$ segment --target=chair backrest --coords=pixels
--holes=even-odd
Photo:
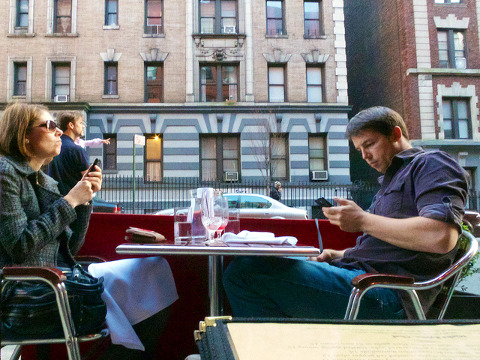
[[[459,245],[454,264],[448,269],[434,279],[428,282],[440,282],[444,281],[442,290],[438,295],[430,309],[427,315],[427,318],[432,319],[442,319],[445,313],[456,286],[457,285],[463,270],[478,252],[478,242],[472,234],[464,230],[459,237]]]

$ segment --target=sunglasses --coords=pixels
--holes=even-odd
[[[39,125],[37,126],[40,127],[46,127],[49,131],[54,132],[55,132],[58,127],[55,121],[51,120],[46,120],[46,122]]]

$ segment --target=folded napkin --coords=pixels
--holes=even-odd
[[[298,242],[297,238],[291,236],[287,236],[275,237],[275,234],[270,232],[252,232],[244,230],[237,234],[229,233],[225,233],[222,237],[222,241],[226,243],[240,243],[263,244],[276,245],[289,244],[293,246]]]

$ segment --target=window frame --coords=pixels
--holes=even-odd
[[[54,100],[55,96],[58,95],[66,95],[64,94],[58,94],[57,92],[57,88],[56,75],[59,67],[68,67],[69,71],[68,70],[69,77],[68,88],[68,92],[67,96],[69,97],[69,101],[72,101],[71,91],[72,81],[72,64],[69,62],[62,61],[58,61],[56,62],[52,62],[52,79],[51,77],[52,84],[51,99]],[[58,86],[64,85],[63,86],[66,84],[60,84]]]
[[[452,0],[442,0],[442,2],[436,2],[439,0],[434,0],[434,4],[441,5],[457,5],[462,3],[463,1],[464,0],[460,0],[457,2],[452,2]]]
[[[114,61],[108,61],[104,62],[104,96],[118,96],[118,62]],[[109,74],[109,69],[114,67],[115,71],[115,78],[116,79],[112,80],[108,78]],[[109,88],[110,90],[109,84],[112,84],[110,83],[115,84],[115,92],[113,93],[109,93]]]
[[[304,11],[304,38],[307,39],[313,39],[318,38],[325,35],[324,27],[323,12],[323,1],[321,0],[304,0],[303,13]],[[305,8],[305,4],[307,3],[318,3],[318,34],[312,35],[307,34],[307,21],[312,23],[315,19],[307,19],[306,17]]]
[[[215,2],[214,8],[213,25],[213,32],[204,32],[202,25],[202,19],[209,19],[213,18],[209,16],[202,16],[202,0],[198,0],[198,32],[201,34],[225,34],[225,27],[223,24],[223,19],[235,19],[235,30],[232,34],[239,34],[238,27],[239,22],[238,5],[238,0],[210,0]],[[222,1],[230,1],[235,3],[235,17],[222,17]]]
[[[53,25],[53,33],[58,34],[69,34],[73,33],[73,9],[74,5],[72,0],[54,0],[54,4]],[[69,1],[70,3],[70,13],[68,16],[64,15],[58,15],[58,2],[60,1]],[[69,18],[70,20],[70,31],[66,32],[68,31],[62,32],[64,31],[58,31],[57,27],[59,26],[59,22],[58,22],[60,18]]]
[[[457,62],[456,51],[463,51],[463,56],[458,58],[465,58],[465,69],[468,68],[466,40],[466,32],[462,29],[452,29],[438,28],[437,31],[437,42],[438,54],[439,68],[464,69],[461,67],[457,67]],[[439,34],[441,33],[446,33],[447,41],[447,50],[448,62],[447,66],[442,66],[442,61],[445,61],[440,59],[440,54],[441,50],[440,47]],[[463,36],[463,50],[457,50],[455,47],[455,37],[456,33],[461,33]]]
[[[154,61],[144,62],[144,102],[147,103],[163,103],[164,101],[164,63],[162,62]],[[149,85],[148,80],[148,67],[152,67],[155,66],[161,69],[161,74],[160,85]],[[149,86],[155,86],[160,87],[160,97],[158,102],[150,102],[148,96],[149,92],[148,91]]]
[[[145,136],[144,159],[144,178],[145,182],[158,182],[163,181],[164,177],[164,143],[162,134],[148,133],[150,134],[142,134]],[[155,159],[149,160],[147,157],[149,140],[153,140],[151,139],[155,140],[160,141],[160,159]],[[160,163],[160,171],[159,178],[155,177],[153,179],[149,176],[148,171],[148,163]]]
[[[450,137],[445,136],[445,119],[449,119],[445,117],[445,112],[443,112],[443,131],[444,139],[459,140],[469,140],[473,139],[472,118],[471,114],[470,103],[471,99],[467,97],[442,97],[442,108],[446,101],[450,101],[450,109],[452,116],[451,120],[452,128],[452,136]],[[459,126],[460,120],[458,114],[458,102],[466,102],[467,116],[467,123],[468,137],[464,138],[459,138]]]
[[[310,175],[313,171],[328,171],[328,156],[327,139],[327,133],[310,133],[308,136],[308,145],[309,171]],[[312,150],[318,150],[316,149],[312,149],[312,145],[313,139],[321,139],[323,146],[323,156],[312,156]],[[323,164],[322,169],[317,169],[312,166],[312,161],[316,160],[320,160]]]
[[[309,89],[316,88],[320,88],[321,94],[321,101],[319,102],[325,102],[325,66],[322,64],[307,64],[306,67],[306,85],[307,103],[312,103],[315,101],[309,101]],[[321,81],[320,85],[316,84],[309,83],[309,69],[318,69],[320,72],[320,77]]]
[[[28,30],[30,23],[30,1],[32,0],[16,0],[16,9],[15,24],[15,28],[17,29]],[[21,5],[22,1],[26,1],[27,3],[27,9],[26,13],[21,11]],[[27,25],[21,25],[21,21],[22,15],[26,15],[27,19]]]
[[[225,170],[224,163],[226,161],[236,161],[237,165],[238,178],[241,182],[241,143],[240,134],[236,133],[222,134],[200,134],[199,138],[200,146],[200,177],[201,181],[223,181],[223,176],[225,172],[231,170]],[[235,138],[237,146],[236,153],[236,157],[224,157],[224,140],[228,138]],[[216,175],[215,179],[204,179],[204,169],[203,162],[205,161],[215,161],[215,165]],[[203,147],[203,141],[207,139],[215,141],[215,158],[208,158],[204,157]]]
[[[220,102],[233,101],[235,102],[239,101],[240,91],[239,81],[240,79],[240,73],[239,75],[240,68],[238,63],[226,63],[208,62],[199,63],[199,102]],[[207,67],[215,68],[215,73],[216,77],[215,81],[216,91],[216,101],[208,101],[206,97],[207,91],[203,92],[203,88],[207,89],[208,82],[202,83],[202,68]],[[236,82],[232,83],[228,82],[229,83],[223,83],[223,70],[227,67],[234,67],[236,75]],[[223,86],[231,86],[236,86],[236,91],[234,99],[224,99],[223,94]],[[205,94],[205,101],[204,99]]]
[[[118,4],[119,6],[118,0],[105,0],[105,20],[104,25],[108,27],[109,26],[118,26],[119,22],[118,21]],[[112,3],[116,3],[116,5],[115,12],[109,12],[110,7],[108,6]],[[109,23],[110,14],[111,15],[115,15],[115,22],[113,23]]]
[[[270,133],[269,141],[270,145],[269,147],[270,167],[270,180],[281,180],[288,181],[290,175],[289,158],[289,133],[284,133],[276,132],[274,133]],[[284,141],[285,154],[272,154],[272,152],[275,148],[274,144],[271,143],[275,140],[271,139],[283,139]],[[285,177],[275,176],[275,169],[273,166],[274,162],[284,162],[285,166]]]
[[[283,0],[267,0],[266,3],[266,36],[272,37],[285,36],[287,35],[286,29],[285,8],[285,1]],[[268,7],[269,9],[268,3],[270,2],[277,2],[281,4],[281,18],[273,17],[269,17],[268,12]],[[270,28],[269,27],[269,20],[281,20],[282,24],[282,28],[281,33],[276,33],[276,27],[275,29],[275,33],[269,33]]]
[[[103,133],[103,139],[110,139],[110,144],[103,144],[103,171],[117,171],[117,150],[118,152],[117,143],[117,133]],[[110,164],[109,158],[113,162],[113,166],[109,166]]]
[[[287,73],[286,64],[282,64],[270,63],[272,64],[268,64],[267,78],[268,90],[268,101],[271,102],[277,103],[288,102],[287,89]],[[271,75],[270,70],[274,68],[282,68],[283,70],[283,83],[282,85],[278,84],[271,84]],[[271,98],[270,94],[271,92],[271,88],[276,87],[280,87],[280,85],[283,89],[283,101],[272,101]]]
[[[18,61],[13,63],[13,96],[16,97],[26,97],[27,95],[28,70],[28,63],[25,61],[21,61],[23,62]],[[19,80],[19,70],[20,68],[24,68],[25,74],[25,80]],[[20,82],[25,84],[24,85],[24,93],[20,94],[17,92],[18,86]]]
[[[144,28],[144,34],[150,35],[153,36],[160,35],[164,35],[164,1],[162,0],[145,0],[145,5]],[[155,2],[160,2],[161,4],[160,9],[161,7],[161,12],[160,16],[149,16],[149,3],[153,3]],[[149,19],[160,19],[160,25],[148,25]],[[153,28],[155,28],[157,32],[153,32]],[[159,30],[160,27],[160,32]],[[148,30],[150,29],[151,31]]]

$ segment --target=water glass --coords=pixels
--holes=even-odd
[[[188,244],[192,239],[192,229],[193,213],[190,207],[183,207],[179,208],[174,208],[174,239],[176,245],[181,245]]]
[[[229,219],[227,225],[225,229],[225,233],[229,232],[234,234],[238,234],[240,231],[240,218],[239,209],[235,208],[233,209],[229,209]]]

